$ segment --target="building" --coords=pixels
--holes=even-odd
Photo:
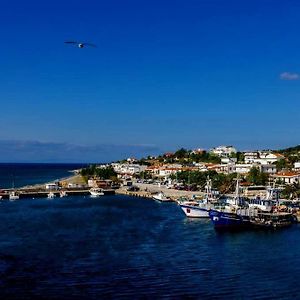
[[[141,172],[146,170],[147,166],[137,164],[133,164],[125,163],[124,164],[120,163],[113,163],[112,166],[115,172],[120,175],[135,175],[141,173]]]
[[[253,161],[259,163],[263,165],[264,164],[271,164],[275,163],[280,160],[285,158],[284,157],[284,156],[278,153],[264,152],[260,152],[259,155],[259,159]]]
[[[197,148],[199,149],[195,149],[190,153],[195,154],[201,154],[205,153],[205,149]]]
[[[223,157],[221,159],[221,163],[224,164],[228,164],[237,163],[237,158]]]
[[[300,182],[300,174],[299,172],[285,171],[284,172],[280,172],[273,175],[271,176],[275,179],[279,180],[284,183],[289,185],[294,184],[296,184]]]
[[[244,162],[248,164],[249,162],[250,164],[255,162],[258,158],[259,160],[259,152],[257,151],[254,151],[250,152],[244,152]]]
[[[210,152],[220,157],[229,157],[232,153],[236,153],[238,151],[232,146],[218,146],[220,147],[216,147],[212,149],[211,150]]]
[[[294,165],[294,170],[300,170],[300,162],[295,162]]]
[[[257,164],[264,165],[268,165],[273,164],[282,159],[284,159],[284,156],[278,153],[274,153],[267,151],[254,151],[252,152],[245,152],[244,155],[244,159],[245,163],[250,164],[256,163]]]

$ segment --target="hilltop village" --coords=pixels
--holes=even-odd
[[[208,175],[212,180],[212,184],[213,188],[217,189],[222,193],[228,193],[234,191],[234,180],[238,175],[241,180],[241,185],[244,190],[255,190],[264,189],[266,185],[272,185],[275,183],[286,197],[298,197],[300,194],[300,146],[276,151],[269,150],[259,151],[247,151],[241,152],[232,146],[219,146],[209,150],[199,149],[192,150],[180,149],[175,152],[169,152],[155,157],[151,156],[140,159],[130,158],[109,164],[101,165],[94,165],[82,170],[81,173],[90,187],[96,186],[117,184],[130,187],[129,190],[135,190],[134,184],[145,184],[158,185],[168,189],[184,190],[189,191],[200,191],[204,189],[205,183]]]

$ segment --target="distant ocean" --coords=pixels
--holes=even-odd
[[[84,167],[87,164],[43,164],[13,163],[0,163],[0,188],[10,188],[14,186],[17,187],[47,182],[72,175],[71,171],[77,169]]]

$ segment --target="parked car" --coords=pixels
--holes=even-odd
[[[138,191],[141,189],[139,187],[135,186],[131,186],[127,188],[127,191],[134,192],[134,191]]]

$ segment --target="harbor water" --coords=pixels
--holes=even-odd
[[[153,299],[157,297],[199,299],[211,298],[216,299],[276,299],[299,298],[300,289],[298,278],[300,271],[300,225],[295,225],[287,230],[269,231],[251,231],[232,233],[217,233],[209,220],[187,219],[176,203],[161,203],[148,199],[117,195],[94,198],[80,196],[50,199],[34,199],[0,202],[0,287],[2,299],[106,299],[116,298]]]

